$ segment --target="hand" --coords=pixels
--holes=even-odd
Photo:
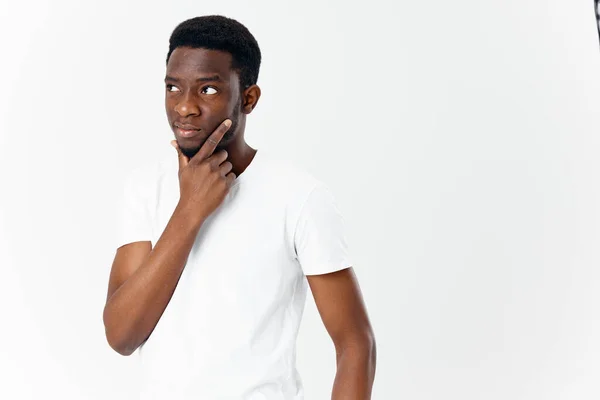
[[[178,152],[179,170],[180,197],[179,204],[186,209],[194,213],[201,220],[209,216],[223,201],[236,177],[232,170],[232,162],[226,161],[228,154],[224,149],[214,153],[217,146],[231,125],[231,120],[225,120],[214,131],[195,155],[190,159],[183,154],[176,141],[170,142]]]

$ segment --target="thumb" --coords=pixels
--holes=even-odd
[[[189,159],[182,152],[179,146],[178,145],[176,140],[172,140],[170,143],[176,150],[178,155],[179,171],[186,167],[189,162]]]

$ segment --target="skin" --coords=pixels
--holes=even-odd
[[[166,90],[165,105],[168,122],[175,134],[178,146],[188,158],[194,155],[208,137],[225,118],[232,119],[232,126],[223,140],[219,143],[218,148],[227,150],[236,174],[240,175],[251,161],[256,151],[245,143],[244,134],[246,117],[255,107],[261,95],[260,87],[253,85],[241,91],[238,73],[231,69],[231,57],[230,53],[213,50],[179,47],[174,50],[168,62],[165,80]],[[190,124],[202,130],[196,138],[183,138],[177,134],[176,124]]]
[[[231,54],[221,51],[180,47],[173,51],[167,65],[165,84],[165,103],[167,118],[175,136],[172,145],[176,148],[179,164],[180,199],[163,233],[153,248],[149,241],[131,243],[118,248],[112,265],[103,317],[108,344],[121,355],[130,355],[150,336],[171,298],[197,235],[207,217],[220,205],[236,177],[243,173],[257,152],[244,141],[245,117],[254,109],[260,97],[260,89],[256,84],[241,90],[237,71],[231,69]],[[329,274],[308,276],[307,279],[323,322],[334,344],[336,352],[337,370],[332,392],[332,399],[357,400],[370,399],[375,370],[376,353],[374,336],[353,268],[349,268]],[[183,123],[200,129],[193,138],[184,138],[178,129]]]

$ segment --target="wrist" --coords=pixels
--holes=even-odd
[[[192,204],[185,202],[179,201],[177,205],[173,214],[181,218],[181,220],[194,226],[199,228],[209,215],[205,211],[199,208],[197,204]]]

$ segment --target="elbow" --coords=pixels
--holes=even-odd
[[[350,335],[338,341],[335,346],[338,360],[346,357],[359,360],[370,365],[373,370],[375,369],[377,354],[377,347],[375,337],[372,331],[368,330],[360,334]]]
[[[121,329],[116,328],[115,323],[111,321],[110,316],[105,307],[103,316],[103,320],[105,328],[105,336],[108,343],[111,348],[119,354],[123,356],[130,356],[137,349],[129,345],[125,332]]]
[[[130,356],[136,350],[112,338],[111,337],[107,332],[106,336],[107,340],[108,343],[111,348],[119,354],[123,356]]]
[[[374,370],[376,362],[377,354],[377,347],[375,338],[373,333],[371,331],[363,340],[362,346],[363,350],[365,356],[368,361],[369,365],[371,365]]]
[[[371,367],[372,365],[373,372],[374,372],[376,364],[377,354],[377,348],[375,338],[373,334],[371,334],[370,344],[369,351],[369,360]]]
[[[350,338],[343,342],[341,346],[336,347],[338,369],[342,365],[346,368],[354,369],[362,372],[371,386],[373,383],[376,371],[377,349],[375,338],[372,332],[368,332]]]

